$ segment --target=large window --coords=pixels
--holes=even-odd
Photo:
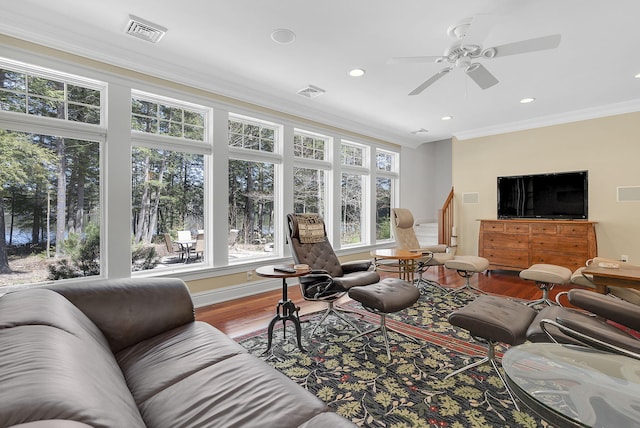
[[[316,213],[323,217],[325,216],[325,200],[326,196],[325,191],[325,180],[326,172],[321,169],[317,169],[298,167],[294,167],[294,212],[299,213]]]
[[[83,84],[72,81],[70,76],[65,78],[41,73],[23,71],[25,67],[15,65],[11,67],[0,67],[0,109],[4,111],[17,112],[35,116],[40,116],[91,124],[101,124],[101,90],[97,84],[91,84],[85,80]]]
[[[233,117],[229,119],[229,146],[259,151],[274,152],[276,133],[275,128],[271,125],[248,119],[242,119],[238,117]]]
[[[368,149],[365,145],[344,141],[341,144],[341,162],[342,166],[341,187],[341,245],[350,245],[366,243],[367,230],[365,226],[366,212],[365,202],[369,200],[367,196],[368,192],[366,179],[370,173],[366,163]]]
[[[390,216],[392,204],[392,178],[376,177],[376,240],[385,240],[391,238],[391,229]]]
[[[347,166],[358,166],[362,167],[364,164],[364,149],[362,146],[351,143],[341,143],[341,164]]]
[[[46,135],[0,131],[0,151],[3,157],[0,178],[2,189],[0,204],[0,225],[5,232],[4,239],[0,239],[0,249],[7,257],[7,264],[0,275],[0,285],[12,285],[96,275],[100,275],[100,177],[99,168],[100,150],[99,143]]]
[[[318,124],[296,123],[294,116],[280,121],[278,113],[253,112],[243,104],[241,114],[228,112],[233,106],[188,90],[181,92],[178,85],[165,89],[120,75],[107,91],[112,75],[98,70],[82,69],[92,79],[0,58],[0,230],[0,286],[40,283],[45,281],[104,276],[145,276],[174,274],[189,278],[202,278],[205,271],[232,273],[252,269],[257,260],[280,260],[289,256],[283,235],[284,215],[289,212],[317,213],[327,219],[328,231],[335,249],[353,252],[377,240],[389,240],[389,215],[398,185],[398,152],[371,142],[341,140],[341,131]],[[34,61],[47,63],[47,57],[34,57]],[[73,70],[72,62],[61,66]]]
[[[391,209],[395,204],[395,184],[397,180],[398,162],[396,153],[379,149],[376,152],[376,185],[375,189],[376,205],[376,240],[386,240],[391,239]]]
[[[172,103],[165,100],[156,100],[151,97],[146,97],[141,94],[137,94],[132,99],[132,130],[181,138],[198,141],[205,141],[205,112],[201,109],[190,109],[177,103]]]
[[[134,91],[131,99],[132,161],[132,211],[131,215],[132,271],[160,271],[168,269],[191,268],[206,264],[212,258],[205,250],[208,237],[206,230],[206,203],[205,184],[207,173],[205,164],[210,148],[207,138],[208,109],[181,101]]]
[[[362,242],[363,224],[363,195],[364,189],[363,176],[356,174],[349,174],[343,173],[341,184],[341,244],[346,245],[358,244]]]
[[[319,160],[321,161],[326,159],[326,150],[329,138],[325,136],[315,135],[301,131],[297,131],[294,135],[294,156],[305,159]]]
[[[0,113],[5,121],[0,120],[0,184],[0,235],[0,286],[36,283],[46,281],[100,275],[102,268],[101,245],[101,179],[100,174],[102,129],[104,84],[92,80],[32,67],[25,64],[0,59]]]
[[[294,181],[293,191],[294,195],[294,213],[316,213],[324,217],[327,198],[326,192],[327,180],[327,171],[330,167],[329,163],[325,161],[330,141],[329,137],[300,130],[296,130],[294,134],[294,165],[293,169]]]
[[[278,136],[278,129],[275,125],[250,118],[232,115],[228,123],[228,143],[230,147],[229,174],[228,188],[229,192],[228,210],[229,248],[229,260],[233,262],[270,256],[274,255],[275,223],[275,182],[276,178],[275,159],[272,153],[276,147]]]
[[[204,234],[204,155],[168,150],[134,147],[132,154],[132,241],[132,270],[135,271],[179,266],[183,263],[202,262],[206,255],[203,250],[202,257],[195,253],[195,242],[199,234]],[[185,231],[190,239],[180,239]]]

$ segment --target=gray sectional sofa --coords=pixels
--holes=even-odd
[[[324,403],[285,376],[252,355],[223,333],[206,323],[195,321],[193,304],[186,285],[179,279],[124,279],[59,285],[14,292],[0,297],[0,427],[42,428],[46,427],[69,428],[95,427],[114,428],[156,427],[176,428],[187,427],[354,427],[352,423],[330,411]]]

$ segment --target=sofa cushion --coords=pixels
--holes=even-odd
[[[259,359],[249,354],[239,354],[212,365],[187,377],[165,389],[141,404],[140,409],[148,428],[174,428],[179,426],[224,427],[276,427],[281,428],[298,427],[319,413],[327,411],[325,404],[300,386]]]
[[[144,427],[143,421],[116,362],[99,330],[67,300],[53,292],[41,289],[32,289],[4,295],[0,299],[0,390],[0,427],[41,420],[66,419],[83,423],[95,427]]]
[[[116,358],[125,376],[128,385],[138,405],[164,389],[204,368],[235,355],[247,352],[243,347],[215,328],[208,324],[201,322],[194,322],[161,334],[132,346],[116,354]]]

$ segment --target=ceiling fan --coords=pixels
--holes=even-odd
[[[450,27],[447,32],[449,36],[453,37],[457,40],[440,56],[393,57],[388,60],[388,64],[433,62],[451,64],[435,74],[409,93],[410,96],[417,95],[456,68],[460,68],[482,89],[487,89],[498,83],[497,78],[492,74],[480,63],[475,60],[482,59],[488,59],[557,48],[560,42],[562,35],[556,34],[485,48],[477,41],[489,31],[493,19],[486,19],[487,15],[478,15],[473,18],[468,18]]]

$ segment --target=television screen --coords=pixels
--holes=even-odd
[[[497,181],[498,187],[498,218],[538,218],[561,219],[588,219],[588,171],[569,172],[502,177],[498,177]]]

